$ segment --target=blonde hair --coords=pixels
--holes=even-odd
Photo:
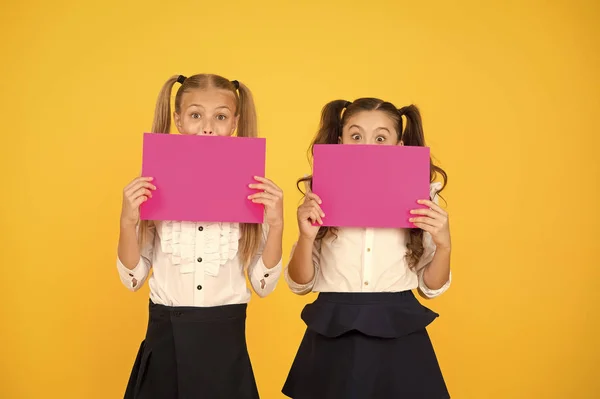
[[[221,76],[212,74],[197,74],[184,79],[177,75],[173,76],[166,81],[161,90],[157,100],[152,128],[152,133],[160,133],[169,134],[171,126],[171,95],[174,84],[179,81],[184,80],[176,94],[174,104],[176,113],[180,112],[181,99],[184,93],[190,90],[201,90],[212,88],[227,90],[234,94],[236,101],[236,107],[235,116],[239,116],[237,131],[237,137],[257,137],[257,119],[253,97],[249,88],[240,82],[233,82]],[[244,223],[240,225],[241,234],[238,255],[244,268],[247,268],[251,261],[258,251],[261,242],[262,228],[261,224],[252,224]],[[140,247],[145,244],[150,221],[140,221],[138,238]]]

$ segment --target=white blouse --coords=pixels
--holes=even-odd
[[[451,277],[440,289],[434,290],[425,285],[423,278],[425,267],[432,261],[436,248],[430,234],[425,232],[423,238],[424,252],[415,270],[409,268],[406,257],[409,230],[389,228],[338,228],[335,235],[330,231],[320,240],[315,240],[313,251],[314,279],[306,284],[298,284],[290,278],[288,269],[285,270],[285,278],[292,292],[302,295],[311,292],[397,292],[419,288],[424,295],[430,298],[440,295],[447,290],[451,282]],[[437,192],[441,189],[441,183],[432,183],[431,188],[431,196],[437,204],[438,200]]]
[[[144,284],[152,267],[153,273],[149,278],[150,298],[154,303],[169,306],[188,306],[205,307],[245,303],[249,302],[251,295],[238,254],[240,235],[240,224],[228,223],[207,223],[166,221],[151,223],[148,233],[147,245],[142,248],[140,261],[133,270],[127,269],[117,257],[117,267],[122,283],[132,291],[136,291]],[[263,235],[259,250],[249,266],[247,271],[250,282],[255,292],[263,298],[275,289],[281,273],[281,259],[275,267],[268,269],[263,262],[262,255],[269,227],[265,224],[263,228]]]

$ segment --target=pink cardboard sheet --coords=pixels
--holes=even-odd
[[[325,215],[323,222],[325,226],[352,227],[411,228],[415,227],[408,219],[412,217],[409,210],[427,207],[416,203],[420,199],[429,199],[430,189],[430,149],[426,147],[371,145],[340,145],[324,144],[314,146],[313,175],[313,192],[322,199],[321,207]]]
[[[142,205],[140,211],[142,220],[168,220],[214,222],[262,223],[264,216],[264,205],[252,203],[247,197],[256,192],[247,186],[252,183],[256,183],[253,176],[265,176],[266,139],[259,138],[228,137],[145,133],[143,141],[143,158],[142,175],[154,178],[153,183],[157,188],[147,202]]]

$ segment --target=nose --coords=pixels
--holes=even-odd
[[[211,123],[206,123],[203,127],[201,131],[201,134],[204,135],[213,135],[214,133],[213,128]]]

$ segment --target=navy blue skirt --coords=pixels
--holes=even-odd
[[[308,326],[282,391],[286,396],[296,399],[446,399],[450,397],[426,328],[438,315],[420,304],[411,291],[394,293],[320,293],[316,301],[303,309],[302,318]]]
[[[240,304],[211,307],[170,307],[150,303],[148,329],[137,355],[125,394],[125,399],[229,399],[233,398],[246,399],[258,399],[259,395],[247,350],[245,334],[246,304]]]

